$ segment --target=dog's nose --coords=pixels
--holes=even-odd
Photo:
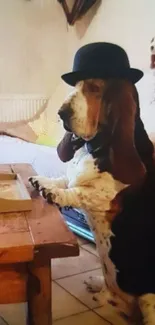
[[[71,117],[72,113],[72,109],[68,106],[62,106],[58,112],[58,114],[63,121],[65,121],[69,119]]]
[[[155,50],[154,49],[154,46],[151,46],[151,51]]]

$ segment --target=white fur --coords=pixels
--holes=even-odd
[[[141,309],[143,316],[143,318],[144,324],[148,325],[152,325],[155,324],[155,295],[153,294],[146,294],[144,295],[138,299],[140,309]]]
[[[90,139],[96,135],[96,130],[94,130],[94,134],[90,133],[90,129],[88,123],[88,109],[89,109],[87,101],[82,91],[84,81],[79,81],[73,91],[71,92],[64,102],[65,105],[68,104],[71,106],[73,113],[72,118],[71,116],[70,121],[72,132],[86,140]]]
[[[111,174],[107,172],[99,173],[98,168],[95,166],[93,157],[87,151],[85,147],[83,147],[76,152],[74,157],[68,164],[67,174],[65,179],[52,179],[42,178],[39,176],[32,177],[32,185],[36,180],[39,184],[40,188],[46,188],[46,194],[50,194],[53,202],[63,207],[66,206],[71,206],[75,208],[80,208],[84,209],[88,217],[88,221],[94,234],[102,266],[105,282],[102,282],[103,286],[100,292],[94,297],[103,304],[107,303],[112,299],[117,304],[117,308],[114,306],[109,315],[109,322],[116,320],[111,324],[118,325],[134,325],[133,318],[132,318],[135,311],[135,306],[139,303],[140,308],[144,316],[144,324],[151,325],[155,325],[155,315],[153,307],[155,304],[155,295],[146,295],[137,299],[136,298],[121,291],[116,282],[116,270],[115,266],[109,258],[110,244],[110,236],[113,235],[106,217],[106,212],[110,207],[110,203],[119,192],[127,186],[127,185],[115,180]],[[107,309],[104,309],[103,314],[107,315]],[[97,288],[100,289],[101,282],[97,284]],[[129,319],[124,319],[122,315],[126,315]],[[149,304],[148,308],[146,302],[150,303]],[[107,284],[107,288],[105,287],[105,283]],[[114,292],[116,296],[112,296]],[[87,287],[90,287],[89,282]]]

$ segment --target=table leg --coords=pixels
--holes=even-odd
[[[42,265],[41,262],[40,264],[37,257],[37,261],[34,260],[33,262],[29,264],[28,269],[28,285],[27,289],[28,305],[28,315],[29,325],[52,325],[51,296],[51,262],[50,260]]]

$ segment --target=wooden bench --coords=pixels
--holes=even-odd
[[[32,188],[28,182],[28,177],[32,175],[36,175],[36,172],[32,169],[31,165],[25,164],[15,164],[11,165],[0,165],[0,172],[12,172],[19,173],[24,181],[28,189],[33,201],[33,208],[31,212],[17,213],[0,213],[0,304],[10,304],[14,303],[28,302],[28,316],[30,325],[52,325],[51,300],[51,259],[60,257],[77,256],[79,253],[78,245],[75,237],[68,228],[60,213],[56,207],[48,204]]]

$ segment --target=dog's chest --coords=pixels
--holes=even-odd
[[[120,182],[115,180],[112,175],[107,172],[100,173],[97,166],[95,164],[95,160],[92,155],[88,153],[87,148],[81,147],[76,153],[73,159],[68,163],[67,176],[69,183],[68,187],[73,187],[80,186],[85,195],[84,194],[82,198],[84,203],[84,209],[87,215],[89,225],[94,233],[96,240],[102,265],[104,270],[104,274],[108,287],[117,292],[118,290],[116,279],[116,270],[114,265],[109,258],[110,244],[110,238],[112,234],[108,225],[106,217],[107,212],[105,211],[109,209],[111,200],[113,200],[117,193],[126,186]],[[91,187],[91,201],[90,199],[90,195],[87,195],[87,187],[89,192],[89,187]]]
[[[83,182],[88,184],[89,182],[90,181],[95,178],[98,177],[99,172],[97,167],[95,165],[95,161],[91,154],[89,154],[85,146],[84,146],[78,150],[75,154],[72,160],[68,163],[67,170],[67,176],[69,183],[68,182],[68,187],[80,186],[83,185]]]
[[[81,147],[75,154],[72,160],[68,163],[67,170],[68,188],[80,186],[84,186],[88,188],[92,187],[94,200],[97,199],[96,203],[99,203],[99,199],[104,200],[104,199],[108,200],[112,200],[118,192],[119,192],[126,186],[120,182],[114,179],[110,172],[105,171],[101,173],[98,166],[96,163],[96,159],[93,158],[92,154],[90,154],[85,146]],[[103,207],[103,202],[102,205]]]

